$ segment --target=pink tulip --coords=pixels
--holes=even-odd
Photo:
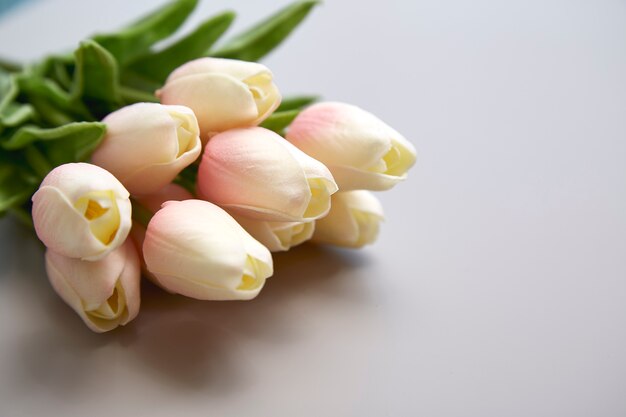
[[[341,191],[364,189],[379,191],[390,189],[397,183],[405,179],[408,169],[415,163],[416,157],[415,147],[400,134],[372,114],[355,106],[343,103],[328,102],[315,104],[301,112],[287,129],[286,138],[297,147],[309,155],[325,164],[332,173]]]
[[[169,183],[186,167],[196,160],[201,151],[198,123],[192,111],[185,106],[167,106],[155,103],[139,103],[122,108],[107,116],[103,121],[107,126],[107,132],[103,141],[91,157],[93,163],[106,169],[115,175],[133,195],[143,195],[155,193]]]
[[[270,70],[262,64],[221,58],[200,58],[183,65],[170,74],[164,87],[156,93],[163,104],[182,104],[193,109],[198,119],[204,140],[208,139],[209,135],[230,129],[257,125],[271,114],[280,104],[281,96],[273,80],[273,76]]]
[[[128,192],[124,187],[112,174],[97,166],[84,163],[72,163],[59,166],[48,174],[33,197],[32,217],[37,235],[42,242],[52,250],[64,256],[92,261],[101,259],[121,245],[125,240],[131,227],[131,205]]]
[[[324,216],[330,208],[330,195],[337,191],[337,186],[327,168],[320,162],[306,155],[274,132],[263,128],[255,127],[243,129],[235,129],[216,135],[207,143],[198,173],[198,194],[203,198],[221,206],[230,212],[243,216],[267,221],[300,222],[313,220]]]
[[[266,248],[250,236],[238,223],[223,210],[209,202],[198,200],[187,200],[180,202],[172,201],[165,203],[162,209],[157,212],[149,223],[143,245],[143,253],[147,268],[153,275],[159,285],[168,291],[203,300],[246,300],[256,297],[273,271],[271,254]]]
[[[66,257],[48,249],[46,253],[46,269],[51,285],[60,296],[81,318],[89,328],[95,332],[104,332],[112,330],[118,326],[127,324],[138,315],[140,304],[140,272],[138,255],[130,241],[121,246],[99,261],[90,262]]]

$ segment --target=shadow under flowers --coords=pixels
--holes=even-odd
[[[369,308],[377,302],[369,287],[362,284],[362,269],[367,267],[370,260],[367,253],[308,245],[304,245],[286,253],[274,254],[275,273],[256,300],[241,302],[211,302],[195,300],[167,293],[144,280],[142,291],[142,306],[138,318],[127,326],[104,335],[93,334],[87,330],[74,313],[57,298],[46,282],[42,265],[18,257],[15,267],[30,275],[37,275],[37,291],[22,294],[21,302],[39,304],[47,317],[46,326],[24,338],[20,350],[20,379],[27,385],[34,380],[61,394],[88,389],[108,377],[89,374],[83,369],[103,368],[107,365],[100,363],[115,358],[115,362],[108,366],[132,374],[146,374],[150,380],[205,392],[209,395],[233,394],[252,382],[246,365],[258,347],[284,347],[297,342],[308,330],[302,326],[301,316],[310,312],[314,305],[334,303],[347,304],[348,308]],[[311,308],[305,311],[300,307],[307,303]]]

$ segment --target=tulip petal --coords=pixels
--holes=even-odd
[[[164,204],[163,208],[155,214],[148,227],[143,246],[144,258],[148,268],[160,285],[169,291],[194,298],[212,300],[245,299],[254,298],[260,291],[266,278],[273,273],[271,255],[268,250],[246,233],[236,221],[220,208],[208,202],[197,200],[187,200],[182,202],[171,201]],[[255,281],[254,286],[247,283],[251,279]]]
[[[207,145],[200,165],[198,177],[198,192],[204,198],[239,214],[260,219],[280,221],[294,221],[301,220],[310,198],[309,186],[301,166],[284,145],[284,140],[274,133],[261,128],[231,130],[213,137]]]
[[[130,230],[132,209],[127,191],[113,175],[99,167],[88,164],[78,163],[59,166],[48,174],[39,189],[32,197],[33,204],[32,213],[36,233],[45,245],[64,256],[86,260],[96,260],[101,259],[121,245],[125,240]]]
[[[360,190],[356,191],[340,192],[333,196],[332,208],[328,215],[322,219],[316,221],[316,226],[313,238],[314,242],[354,248],[358,248],[375,241],[379,231],[379,224],[384,218],[382,206],[378,200],[369,191]]]
[[[271,78],[271,73],[267,67],[258,63],[238,60],[209,57],[205,57],[191,61],[179,67],[167,77],[166,84],[185,77],[204,73],[227,74],[239,80],[243,80],[254,77],[261,74],[269,74]]]
[[[372,172],[344,166],[336,166],[328,165],[338,185],[339,183],[342,191],[361,190],[382,191],[389,190],[397,184],[403,181],[407,178],[407,174],[399,176],[395,176]]]
[[[66,303],[75,310],[89,328],[96,332],[103,332],[111,330],[120,325],[126,324],[138,315],[140,301],[139,290],[140,273],[138,257],[130,240],[100,261],[91,262],[65,257],[50,250],[46,251],[46,268],[51,285]]]
[[[163,184],[168,184],[185,168],[194,162],[200,154],[201,150],[201,143],[197,139],[192,147],[174,160],[166,163],[148,165],[128,175],[124,180],[124,182],[130,190],[134,190],[134,194],[139,195],[147,195],[157,192],[163,188]],[[145,179],[149,179],[148,183]]]
[[[266,247],[272,252],[285,251],[310,239],[313,234],[315,222],[271,222],[252,219],[240,216],[234,216],[235,220],[254,238]]]
[[[416,155],[415,148],[400,134],[372,114],[352,105],[331,102],[314,104],[300,113],[288,128],[286,138],[301,150],[327,165],[341,190],[367,189],[372,190],[386,190],[405,178],[407,170],[415,163]]]
[[[111,171],[128,189],[133,194],[137,195],[154,193],[172,181],[180,171],[193,162],[199,155],[201,148],[198,123],[191,109],[183,106],[173,105],[167,106],[155,103],[137,103],[125,107],[107,116],[104,120],[108,129],[105,140],[92,156],[93,163]]]
[[[253,96],[247,85],[241,81],[229,75],[208,73],[192,75],[179,78],[167,83],[159,92],[160,101],[165,104],[182,104],[192,109],[198,118],[200,129],[204,138],[212,132],[219,132],[234,128],[253,125],[258,117],[257,107]]]
[[[78,212],[57,187],[44,186],[37,191],[33,197],[33,218],[36,219],[35,226],[38,237],[47,246],[59,251],[66,256],[78,258],[83,258],[92,254],[104,254],[107,250],[107,245],[98,240],[91,231],[88,220]]]

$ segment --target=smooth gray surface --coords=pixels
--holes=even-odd
[[[93,335],[47,286],[38,244],[13,222],[0,220],[0,383],[0,416],[214,415],[219,416],[521,416],[626,416],[626,47],[626,4],[622,1],[405,1],[366,2],[329,0],[267,63],[284,93],[311,92],[361,105],[377,114],[404,133],[419,149],[419,161],[408,181],[382,196],[388,217],[378,244],[359,252],[304,248],[276,258],[276,273],[257,300],[245,303],[204,303],[167,295],[146,285],[140,317],[130,326],[107,335]],[[47,0],[0,20],[0,53],[25,58],[70,45],[96,29],[112,28],[149,9],[152,2]],[[286,2],[206,0],[194,19],[228,7],[241,11],[240,27]]]

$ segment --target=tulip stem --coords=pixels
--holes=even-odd
[[[135,198],[131,198],[132,204],[132,216],[133,220],[137,222],[146,228],[147,228],[150,221],[154,214],[144,206],[139,203]]]
[[[140,102],[158,102],[158,100],[154,94],[148,93],[140,90],[125,86],[120,86],[120,93],[124,101],[130,104]]]
[[[42,179],[52,170],[53,166],[47,159],[36,147],[37,146],[31,144],[24,149],[24,154],[27,161],[30,166],[35,172]]]

